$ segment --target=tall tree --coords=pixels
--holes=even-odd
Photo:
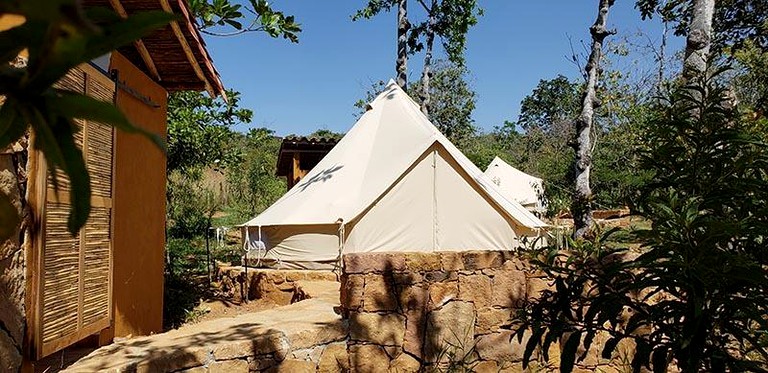
[[[422,112],[425,116],[429,117],[429,110],[431,105],[430,86],[430,81],[432,74],[431,69],[431,65],[433,50],[435,35],[435,29],[437,25],[437,14],[438,0],[433,0],[428,8],[423,1],[419,1],[428,13],[428,19],[426,23],[425,41],[426,47],[421,82],[421,87],[419,96],[421,101],[420,108]]]
[[[425,115],[429,115],[431,101],[429,84],[431,76],[434,42],[436,38],[442,39],[442,45],[450,62],[460,66],[464,65],[464,53],[466,46],[466,35],[469,29],[477,23],[478,18],[482,13],[482,9],[478,7],[477,0],[432,0],[429,6],[424,0],[419,0],[419,3],[427,14],[427,20],[412,28],[409,40],[412,52],[417,52],[424,48],[425,52],[424,63],[419,94],[421,99],[421,109]],[[417,41],[423,36],[425,41],[423,45]]]
[[[369,19],[377,15],[383,11],[388,11],[397,6],[397,40],[396,71],[396,83],[405,90],[407,87],[407,63],[409,51],[409,32],[411,25],[407,16],[407,0],[368,0],[367,6],[357,11],[352,17],[353,22],[362,18]]]
[[[707,7],[714,7],[714,16],[711,22],[712,32],[710,36],[711,48],[718,52],[726,48],[741,48],[746,41],[751,41],[756,47],[768,52],[768,3],[764,0],[721,0],[704,3],[699,0],[637,0],[636,5],[644,18],[650,18],[658,13],[665,19],[676,23],[675,34],[679,36],[686,36],[693,20],[696,5],[702,5],[701,11],[708,11]]]
[[[614,4],[614,0],[600,0],[597,19],[590,29],[592,40],[591,52],[586,65],[586,84],[583,96],[581,111],[575,122],[576,133],[575,142],[575,160],[574,164],[575,178],[575,191],[571,210],[574,221],[573,238],[583,238],[590,230],[593,222],[591,205],[592,193],[590,185],[590,172],[592,164],[592,127],[595,108],[600,103],[595,94],[599,76],[599,67],[604,39],[613,32],[608,30],[606,25],[609,9]]]
[[[407,17],[407,0],[398,0],[397,27],[397,57],[396,61],[397,83],[399,86],[405,90],[407,89],[407,67],[408,51],[407,47],[408,31],[410,24]]]
[[[712,26],[715,4],[715,0],[693,0],[690,24],[686,39],[685,55],[683,67],[683,79],[688,82],[704,73],[706,71],[712,39]]]
[[[229,142],[233,134],[231,127],[238,124],[250,122],[253,114],[252,110],[240,107],[240,92],[227,91],[228,102],[220,98],[215,99],[199,92],[181,92],[173,93],[169,96],[168,113],[168,133],[167,174],[177,171],[188,173],[209,166],[224,166],[230,164],[237,164],[238,155]]]
[[[464,141],[476,134],[476,129],[472,117],[472,113],[476,105],[476,95],[468,80],[468,71],[466,66],[461,66],[445,60],[437,60],[434,66],[432,84],[430,84],[430,96],[433,101],[433,109],[431,113],[431,121],[444,135],[461,148]],[[355,102],[354,106],[360,110],[355,114],[357,118],[365,113],[367,105],[383,90],[386,85],[385,81],[372,81],[363,98]],[[417,81],[412,88],[417,91],[422,91],[421,82]],[[420,104],[421,97],[414,97],[416,103]]]
[[[432,101],[431,122],[449,139],[461,149],[469,138],[475,135],[476,130],[472,116],[473,111],[476,105],[476,95],[468,81],[468,71],[466,67],[448,61],[438,60],[435,65],[432,83],[429,88]],[[417,82],[413,88],[423,92],[422,82]],[[421,97],[417,97],[416,102],[420,101]]]

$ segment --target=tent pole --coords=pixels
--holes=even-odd
[[[208,281],[209,287],[212,282],[211,263],[211,256],[209,242],[209,237],[211,228],[209,225],[206,229],[205,234],[206,256],[206,268],[208,277]]]
[[[243,289],[245,289],[245,291],[243,297],[243,301],[244,303],[248,303],[249,294],[249,290],[248,267],[248,252],[246,249],[244,257],[245,259],[244,263],[245,273],[244,271],[245,276],[243,285]]]

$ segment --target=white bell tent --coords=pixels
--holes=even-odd
[[[476,250],[510,250],[519,247],[522,237],[537,238],[546,225],[518,203],[504,198],[480,170],[434,127],[420,111],[418,106],[395,82],[391,81],[368,107],[367,111],[332,150],[297,184],[265,211],[243,225],[249,254],[282,268],[334,268],[342,253],[377,252],[418,252]]]
[[[485,174],[498,188],[499,190],[507,199],[516,201],[531,211],[542,212],[544,209],[541,196],[543,192],[543,180],[520,171],[496,156],[486,169]]]

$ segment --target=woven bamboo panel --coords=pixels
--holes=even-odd
[[[82,69],[78,67],[71,70],[61,80],[54,84],[55,88],[63,89],[74,92],[81,93],[85,93],[85,73]]]
[[[109,277],[111,246],[110,221],[111,208],[93,208],[85,229],[84,263],[83,274],[83,325],[88,325],[109,317]]]
[[[86,77],[86,73],[80,68],[75,68],[66,73],[68,74],[54,85],[57,88],[79,93],[85,93]],[[54,179],[54,173],[49,174],[48,184],[53,186],[54,181],[55,179],[58,190],[69,192],[71,188],[69,180],[61,170],[56,170]],[[75,120],[79,128],[75,135],[75,142],[82,150],[83,136],[82,128],[85,121]]]
[[[46,222],[45,239],[46,243],[43,253],[43,290],[44,306],[42,312],[42,336],[43,342],[48,342],[67,335],[77,331],[79,288],[79,237],[74,237],[67,231],[67,220],[69,213],[69,206],[64,204],[50,203],[46,207]]]
[[[45,207],[44,245],[41,250],[42,266],[38,271],[42,307],[37,328],[42,344],[38,349],[38,357],[44,356],[69,345],[109,325],[110,311],[112,243],[111,225],[112,215],[111,202],[97,202],[112,198],[113,158],[113,131],[112,127],[93,122],[78,121],[78,131],[75,135],[76,146],[85,151],[83,155],[90,175],[93,206],[88,220],[77,236],[73,236],[68,232],[67,221],[70,211],[69,201],[51,197],[53,187],[60,192],[71,192],[71,185],[65,174],[59,170],[49,169]],[[75,68],[57,84],[58,88],[86,94],[99,100],[113,102],[115,86],[102,74],[89,66]],[[52,184],[55,175],[57,185]]]
[[[114,85],[110,86],[105,85],[100,81],[96,79],[88,79],[88,95],[102,101],[109,102],[113,102],[114,98]]]
[[[112,127],[93,122],[89,122],[87,128],[87,144],[88,148],[87,159],[87,166],[91,180],[91,187],[93,195],[110,198],[112,195],[112,183],[113,131]]]

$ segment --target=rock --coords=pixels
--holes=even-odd
[[[458,276],[457,271],[429,271],[424,274],[424,280],[431,283],[439,282],[452,281],[456,281]]]
[[[293,272],[287,272],[275,270],[263,270],[264,280],[268,281],[276,285],[281,284],[287,280],[290,281],[296,281],[293,279],[287,279]]]
[[[186,369],[179,371],[179,373],[208,373],[209,371],[210,370],[206,367],[204,366],[201,366],[197,367]]]
[[[380,274],[367,274],[365,277],[365,287],[363,293],[363,310],[368,311],[392,311],[397,309],[397,297],[392,279]]]
[[[219,361],[210,363],[207,370],[211,373],[249,373],[249,367],[247,361],[243,360],[229,360],[227,361]]]
[[[441,260],[441,266],[444,271],[453,271],[464,270],[464,264],[461,252],[440,252]]]
[[[478,373],[499,373],[500,369],[499,365],[494,361],[482,361],[478,363],[473,367],[473,372]]]
[[[434,309],[440,307],[450,301],[457,299],[459,294],[458,289],[458,281],[450,281],[446,282],[442,282],[434,283],[429,285],[429,308]]]
[[[512,310],[508,309],[490,308],[484,308],[477,311],[476,334],[485,334],[498,331],[501,326],[508,325],[511,323]]]
[[[636,343],[633,339],[629,338],[623,338],[617,345],[612,355],[612,359],[622,361],[622,360],[631,361],[634,357],[636,349]]]
[[[260,335],[255,339],[251,341],[250,347],[252,355],[258,355],[270,353],[274,353],[280,359],[284,358],[290,349],[290,345],[285,335],[281,332],[272,333],[264,335]]]
[[[338,341],[345,339],[347,335],[347,327],[345,323],[339,320],[331,324],[326,325],[326,327],[315,329],[308,329],[290,333],[289,340],[289,344],[292,349],[303,349]]]
[[[405,253],[406,265],[406,270],[416,272],[441,270],[442,266],[440,255],[439,253]]]
[[[256,372],[268,369],[276,365],[277,361],[273,357],[269,355],[262,355],[252,358],[248,358],[249,367],[249,371],[256,371]]]
[[[402,271],[406,270],[406,260],[405,255],[398,253],[361,253],[357,254],[346,254],[343,256],[344,268],[345,273],[378,273],[398,271]]]
[[[522,341],[522,343],[518,343],[517,338],[513,338],[513,333],[510,331],[501,331],[495,333],[487,334],[479,337],[476,345],[476,349],[482,360],[493,360],[499,362],[517,362],[521,361],[524,353],[525,345],[531,332],[526,332]]]
[[[415,373],[420,372],[421,368],[420,362],[415,358],[408,354],[404,353],[399,355],[396,359],[392,360],[389,367],[389,372],[396,373]]]
[[[385,371],[389,368],[390,360],[384,349],[382,347],[375,345],[353,345],[349,347],[351,371],[356,372],[364,373]]]
[[[315,373],[317,369],[316,363],[309,361],[286,359],[276,366],[271,369],[270,368],[270,372],[281,373]]]
[[[463,360],[466,354],[473,348],[475,331],[475,314],[473,304],[468,302],[454,301],[448,303],[440,309],[433,311],[428,315],[426,327],[427,334],[427,341],[425,341],[425,350],[427,361],[445,360],[459,361]]]
[[[321,355],[324,349],[324,346],[314,346],[316,347],[296,350],[292,351],[289,355],[289,359],[293,360],[297,360],[310,361],[318,364]]]
[[[424,280],[421,274],[417,272],[397,272],[392,274],[393,282],[398,286],[409,286],[420,283]]]
[[[21,360],[16,358],[22,347],[22,341],[24,337],[26,269],[25,254],[19,241],[19,231],[21,220],[10,221],[4,219],[4,225],[0,227],[0,231],[10,236],[7,240],[0,240],[0,323],[3,327],[0,331],[0,371],[19,371]],[[0,154],[0,194],[5,196],[12,207],[2,211],[0,214],[8,214],[15,213],[17,217],[21,215],[22,201],[15,167],[11,154]]]
[[[505,363],[501,364],[499,368],[498,373],[508,373],[531,372],[545,372],[552,373],[559,372],[559,369],[548,369],[548,367],[541,365],[534,361],[530,363],[526,369],[523,369],[523,364],[519,362],[515,363]]]
[[[526,284],[526,279],[524,273],[519,271],[506,271],[497,271],[492,281],[493,298],[492,303],[494,306],[507,307],[519,307],[525,302],[527,289]]]
[[[422,349],[424,342],[424,330],[426,326],[426,310],[413,310],[406,313],[406,328],[403,347],[403,350],[417,357],[422,358]]]
[[[285,279],[290,282],[294,282],[302,280],[306,278],[305,271],[287,271],[285,274]]]
[[[549,282],[546,278],[535,277],[527,278],[527,286],[526,295],[529,300],[538,299],[541,295],[544,290],[554,290],[553,286]]]
[[[359,310],[363,305],[364,278],[363,275],[353,274],[344,274],[342,277],[342,282],[340,291],[340,299],[342,307],[347,310]]]
[[[373,343],[380,345],[399,346],[403,344],[405,332],[405,319],[402,315],[394,314],[360,313],[354,312],[350,314],[350,335],[352,340]]]
[[[0,371],[5,372],[15,372],[20,370],[22,362],[22,357],[19,348],[9,336],[4,331],[0,330]]]
[[[502,251],[500,253],[502,258],[502,262],[501,269],[512,270],[518,270],[522,271],[529,270],[530,266],[527,261],[523,261],[520,257],[520,253],[513,251]]]
[[[427,305],[429,295],[426,285],[414,286],[404,287],[399,294],[399,302],[400,306],[404,312],[407,312],[415,310],[424,310]]]
[[[231,342],[219,343],[212,347],[212,353],[215,360],[225,360],[236,359],[250,356],[254,356],[254,342],[249,340],[243,340],[239,341],[235,341]],[[262,349],[259,353],[272,352],[274,351],[262,351],[270,349],[270,344],[266,342],[262,342]]]
[[[6,258],[0,257],[0,325],[4,325],[14,343],[20,347],[24,332],[25,318],[25,301],[24,297],[25,291],[25,265],[24,252],[18,246],[18,240],[11,239],[5,242],[6,247],[9,251],[4,253],[10,256]],[[15,251],[11,250],[14,248],[18,249]],[[0,245],[4,245],[1,241]]]
[[[158,355],[150,359],[145,360],[137,364],[135,371],[136,373],[153,372],[170,372],[203,365],[207,364],[210,360],[211,356],[203,349],[199,349],[192,351],[177,350],[166,354]]]
[[[318,372],[325,373],[337,373],[349,371],[349,357],[347,351],[346,342],[338,342],[327,345],[321,354],[318,366]]]
[[[459,275],[459,298],[464,301],[474,302],[476,307],[480,308],[490,306],[493,297],[490,278],[483,275]]]
[[[488,268],[496,268],[501,266],[502,262],[502,258],[500,253],[496,251],[471,251],[467,252],[463,252],[463,264],[465,270],[480,270]]]

